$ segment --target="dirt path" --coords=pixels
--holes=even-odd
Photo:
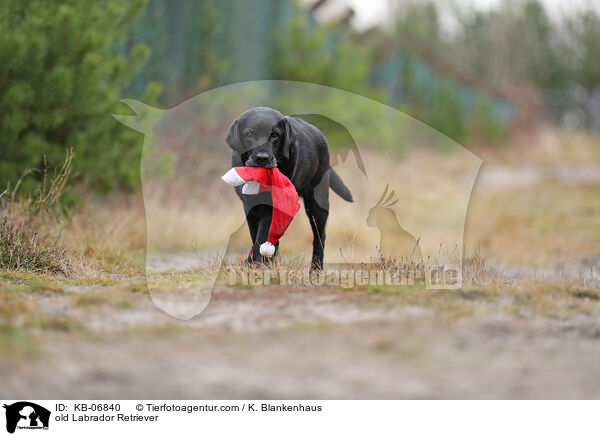
[[[5,367],[0,376],[0,394],[8,398],[385,398],[600,398],[600,318],[592,314],[552,317],[537,315],[523,298],[510,294],[489,295],[476,290],[435,294],[430,308],[422,304],[417,295],[372,293],[331,288],[287,288],[271,287],[259,289],[217,289],[206,312],[189,322],[176,320],[155,309],[146,293],[119,289],[72,288],[63,293],[42,292],[28,296],[47,317],[66,316],[85,327],[83,333],[54,331],[40,335],[43,351],[36,357]],[[107,294],[107,300],[93,298]]]

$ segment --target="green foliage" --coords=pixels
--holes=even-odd
[[[422,114],[417,113],[416,115],[429,125],[434,127],[447,136],[456,140],[460,140],[465,138],[466,128],[463,111],[460,105],[459,98],[456,88],[451,84],[447,82],[442,82],[436,89],[432,100],[426,107]]]
[[[148,57],[149,47],[135,46],[126,56],[113,49],[122,38],[143,8],[145,0],[118,1],[110,0],[100,2],[93,0],[4,0],[0,5],[0,93],[0,181],[15,184],[25,169],[32,168],[37,169],[37,181],[30,177],[23,180],[22,190],[31,192],[41,179],[45,159],[51,168],[62,161],[66,149],[73,149],[77,158],[73,161],[74,179],[98,191],[135,187],[139,179],[137,167],[134,163],[139,161],[141,146],[140,136],[122,126],[112,118],[111,113],[118,112],[120,92],[126,86]],[[148,89],[145,99],[155,99],[160,89],[155,86]]]
[[[400,97],[401,109],[456,141],[464,141],[470,138],[470,126],[477,126],[477,135],[479,139],[498,141],[503,135],[503,127],[493,114],[493,107],[489,100],[478,109],[486,112],[476,113],[461,103],[460,88],[449,80],[433,74],[423,76],[416,70],[418,61],[424,66],[420,53],[433,53],[445,46],[442,40],[437,8],[429,3],[422,6],[409,4],[406,8],[404,19],[399,23],[404,43],[408,45],[415,41],[416,45],[400,53],[402,61],[398,70],[397,89],[391,91]],[[385,35],[380,33],[365,43],[359,44],[341,30],[324,25],[311,26],[304,14],[296,13],[283,37],[279,39],[278,50],[273,67],[277,78],[310,82],[331,86],[367,96],[381,101],[381,92],[372,85],[371,78],[377,66],[377,60],[386,57],[380,44]],[[352,108],[364,122],[356,124],[373,126],[382,124],[377,120],[370,121],[370,114],[358,104]],[[379,146],[399,148],[392,138]],[[342,136],[333,138],[332,142],[347,143],[347,139]],[[322,104],[333,108],[337,102],[326,101]],[[380,132],[383,138],[386,132]]]
[[[495,117],[492,110],[492,104],[488,96],[480,94],[477,99],[474,110],[474,115],[471,126],[471,134],[475,136],[475,140],[489,141],[493,144],[501,144],[503,139],[505,139],[506,132],[504,127]]]
[[[407,6],[404,35],[415,35],[402,41],[409,45],[414,44],[415,53],[408,57],[387,30],[379,29],[361,36],[350,27],[316,22],[307,11],[292,6],[292,1],[260,0],[253,9],[233,0],[203,0],[196,2],[170,2],[151,0],[145,13],[129,34],[128,44],[143,40],[153,47],[152,58],[137,79],[135,88],[152,77],[161,79],[166,88],[160,102],[168,107],[202,91],[228,83],[265,79],[276,79],[305,82],[330,86],[391,104],[402,104],[404,110],[459,141],[465,140],[473,114],[466,106],[453,77],[433,66],[434,73],[423,78],[423,65],[432,64],[422,53],[434,53],[444,47],[437,8],[431,4],[423,8]],[[401,76],[389,87],[374,85],[383,65],[400,50],[405,61],[398,72],[395,64],[381,74],[386,80],[395,73]],[[365,109],[370,105],[357,105],[351,109],[366,127],[379,124]],[[330,109],[347,110],[339,101],[322,102]],[[280,106],[294,108],[290,97]],[[348,142],[342,134],[332,142]],[[388,142],[390,146],[394,136],[383,132]],[[443,77],[450,78],[445,84]]]
[[[215,0],[205,0],[198,6],[203,9],[194,16],[202,19],[199,29],[201,44],[199,44],[198,53],[193,64],[196,70],[200,71],[198,83],[198,87],[200,91],[210,88],[214,83],[215,79],[218,79],[224,75],[226,71],[227,64],[218,54],[215,48],[217,36],[222,30],[218,17]]]
[[[372,57],[368,49],[354,44],[346,38],[336,37],[330,28],[326,25],[315,26],[311,28],[305,15],[296,11],[287,29],[283,33],[278,35],[275,55],[273,59],[273,69],[275,78],[287,80],[302,81],[331,86],[361,94],[368,94],[368,82]]]

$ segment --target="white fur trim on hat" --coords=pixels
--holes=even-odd
[[[247,182],[246,181],[240,177],[238,173],[236,172],[235,168],[231,168],[228,172],[224,174],[221,178],[223,181],[232,186],[238,186],[243,184]]]
[[[260,245],[260,254],[266,257],[271,257],[274,255],[275,251],[275,246],[268,241]]]

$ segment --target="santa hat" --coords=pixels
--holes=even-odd
[[[260,246],[260,254],[267,257],[272,257],[275,251],[274,245],[283,235],[299,209],[299,198],[296,189],[289,179],[276,168],[250,167],[234,167],[222,176],[222,180],[232,186],[244,185],[242,189],[243,194],[251,195],[266,191],[271,192],[273,206],[272,211],[272,219],[267,241]]]

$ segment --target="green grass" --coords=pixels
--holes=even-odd
[[[2,358],[0,358],[0,366],[20,363],[36,355],[40,352],[40,343],[24,328],[0,324],[0,350],[2,350]]]

